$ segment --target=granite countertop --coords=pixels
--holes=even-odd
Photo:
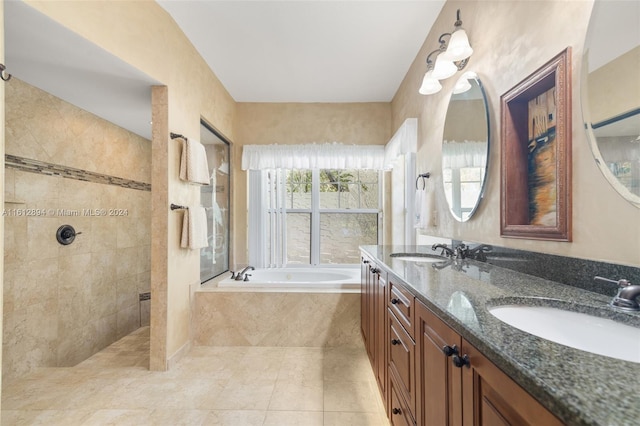
[[[521,331],[498,320],[487,309],[492,306],[504,304],[541,304],[610,318],[640,328],[640,314],[620,312],[608,306],[611,297],[468,259],[433,263],[405,261],[389,256],[393,253],[412,253],[439,254],[427,246],[400,247],[384,246],[361,246],[361,250],[376,260],[380,266],[400,279],[417,298],[440,316],[447,324],[478,349],[501,369],[565,423],[573,425],[640,425],[640,364],[594,354],[555,343]],[[621,350],[640,350],[640,341],[637,348],[621,348]]]

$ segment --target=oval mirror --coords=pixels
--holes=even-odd
[[[477,208],[482,197],[486,180],[489,149],[489,121],[487,99],[480,80],[474,72],[465,72],[456,83],[449,104],[445,121],[442,150],[442,172],[445,195],[451,212],[456,220],[463,222],[471,218]]]
[[[606,178],[621,195],[640,208],[640,1],[595,1],[585,42],[582,73],[582,111],[589,142],[597,164]]]

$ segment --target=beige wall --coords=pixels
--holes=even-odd
[[[138,1],[71,1],[67,2],[27,1],[27,3],[65,26],[167,86],[166,105],[166,130],[195,138],[199,138],[199,122],[201,117],[208,121],[230,140],[234,142],[233,125],[235,113],[235,102],[169,15],[154,0]],[[153,286],[164,290],[152,296],[152,318],[159,315],[166,318],[166,326],[152,328],[152,346],[151,363],[153,369],[165,369],[169,359],[189,345],[189,319],[191,286],[199,283],[199,252],[180,249],[178,245],[181,215],[169,210],[168,203],[195,204],[199,202],[199,188],[185,184],[177,179],[181,143],[170,139],[165,131],[165,146],[153,144],[153,170],[160,175],[151,180],[156,188],[167,188],[164,193],[153,193],[152,198],[166,201],[164,210],[158,201],[153,201],[152,223],[168,223],[168,229],[153,227],[152,244],[162,249],[152,251],[152,271],[167,271],[153,276]]]
[[[583,129],[580,102],[580,81],[582,49],[592,5],[592,1],[543,1],[537,2],[471,1],[465,2],[449,1],[445,5],[432,30],[392,102],[393,127],[397,127],[406,117],[419,117],[419,151],[417,157],[417,171],[433,171],[437,192],[438,225],[426,232],[437,236],[457,238],[540,252],[640,266],[640,210],[619,196],[609,184],[597,168]],[[553,242],[500,238],[500,96],[568,46],[572,48],[572,71],[573,215],[573,242]],[[474,218],[464,223],[457,223],[448,213],[439,171],[444,118],[455,78],[444,81],[443,90],[435,95],[423,96],[416,93],[426,70],[425,61],[427,54],[438,46],[437,37],[453,28],[457,8],[461,10],[463,25],[469,34],[474,53],[466,68],[478,73],[485,87],[489,101],[490,111],[491,150],[488,181],[485,197]]]
[[[4,287],[3,378],[8,381],[41,367],[72,366],[141,326],[139,294],[150,290],[150,191],[6,168],[5,205],[4,262],[5,268]],[[24,158],[145,183],[150,183],[151,165],[151,142],[14,78],[6,86],[6,153]],[[72,244],[63,247],[56,240],[56,230],[63,224],[71,224],[80,233]],[[86,210],[106,209],[106,216],[90,216]],[[29,216],[18,213],[25,209],[47,212]]]
[[[5,154],[4,150],[5,146],[4,118],[5,114],[4,97],[5,93],[4,88],[4,84],[0,84],[0,158],[4,158]],[[0,63],[4,63],[4,1],[0,5]],[[4,292],[0,291],[0,329],[3,329],[2,301],[3,293]],[[3,188],[5,181],[4,174],[4,166],[0,170],[0,184]],[[0,266],[0,283],[4,283],[4,265],[3,262]],[[4,235],[4,216],[0,220],[0,234]],[[4,245],[3,238],[0,238],[0,250],[4,251]],[[4,207],[4,191],[0,191],[0,199],[3,203]],[[0,354],[0,363],[3,362],[1,352]],[[2,379],[2,373],[0,370],[0,383]],[[0,343],[2,343],[2,338],[0,332]],[[0,397],[1,395],[1,385],[0,387]]]
[[[391,112],[390,103],[238,103],[235,132],[236,138],[236,145],[233,152],[233,162],[234,168],[233,183],[236,195],[233,199],[233,210],[237,225],[233,233],[234,249],[232,264],[243,265],[247,263],[248,256],[247,249],[247,172],[240,170],[242,149],[240,145],[265,144],[294,144],[336,142],[360,145],[385,145],[392,135],[391,124]]]

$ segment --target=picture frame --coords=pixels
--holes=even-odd
[[[502,237],[563,241],[572,241],[571,168],[571,135],[571,48],[568,47],[511,89],[501,96],[501,224],[500,231]]]

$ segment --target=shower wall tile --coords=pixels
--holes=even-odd
[[[6,94],[6,154],[11,157],[5,172],[5,208],[23,214],[5,215],[4,252],[5,271],[4,302],[3,380],[10,381],[37,368],[75,365],[141,325],[139,292],[150,290],[151,211],[150,202],[151,142],[120,128],[23,82],[14,79]],[[56,231],[63,224],[72,225],[79,233],[72,244],[63,247],[55,240]],[[24,216],[25,209],[37,209],[47,214]],[[107,215],[91,215],[99,209],[106,211]]]

